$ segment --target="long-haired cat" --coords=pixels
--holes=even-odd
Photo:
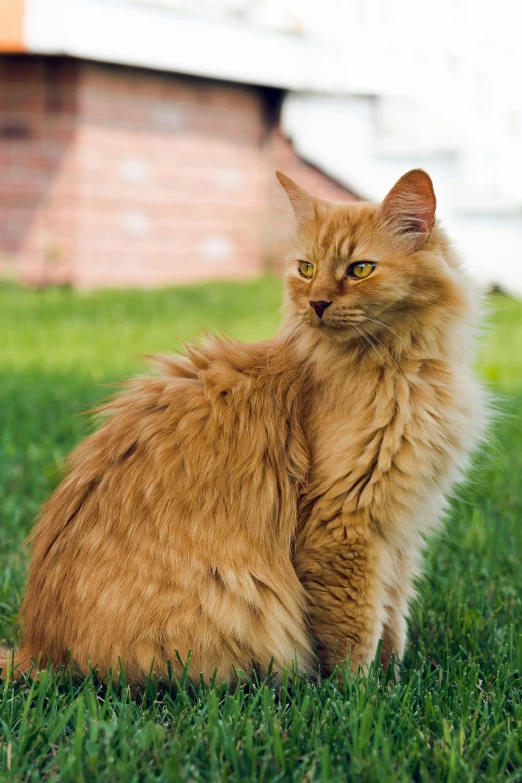
[[[229,679],[237,672],[266,671],[272,660],[276,670],[295,660],[302,672],[329,671],[348,655],[355,670],[372,662],[380,639],[383,664],[404,653],[408,607],[425,537],[437,524],[449,490],[483,430],[482,394],[471,370],[475,308],[473,286],[435,219],[436,201],[430,177],[419,169],[403,175],[381,204],[326,202],[313,197],[282,173],[277,174],[296,214],[286,262],[285,318],[280,333],[266,342],[248,345],[214,336],[186,350],[185,356],[157,357],[157,374],[137,378],[103,409],[103,425],[75,449],[69,460],[69,473],[46,505],[32,539],[32,563],[22,612],[24,644],[16,659],[21,668],[29,667],[32,659],[59,666],[70,656],[85,671],[90,663],[102,672],[124,665],[132,682],[140,683],[151,669],[164,676],[169,658],[175,671],[190,656],[191,677]]]

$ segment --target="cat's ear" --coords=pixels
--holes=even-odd
[[[281,171],[277,170],[275,174],[281,185],[287,194],[296,218],[299,222],[303,222],[314,219],[317,213],[317,202],[315,198]]]
[[[420,250],[431,234],[435,221],[436,199],[431,179],[427,173],[420,169],[413,169],[401,177],[387,195],[379,208],[379,214],[393,231],[402,235],[408,235],[412,242],[414,249]]]

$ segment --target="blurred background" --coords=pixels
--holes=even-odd
[[[514,1],[439,0],[435,5],[411,0],[79,0],[0,0],[0,275],[32,285],[65,284],[79,288],[146,287],[220,279],[253,278],[274,267],[278,199],[273,170],[280,167],[311,191],[328,198],[380,200],[398,177],[410,168],[422,166],[433,176],[440,214],[478,280],[522,297],[522,90],[521,5]]]

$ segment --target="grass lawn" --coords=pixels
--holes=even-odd
[[[388,679],[378,670],[359,680],[346,673],[342,689],[329,680],[313,684],[300,680],[276,690],[270,682],[250,683],[230,692],[221,685],[194,693],[187,684],[178,695],[151,685],[134,701],[123,684],[105,689],[91,678],[79,682],[69,678],[0,684],[0,780],[215,781],[477,781],[522,780],[522,312],[522,305],[495,294],[478,366],[499,396],[502,415],[494,427],[490,445],[479,455],[467,485],[458,489],[444,534],[429,545],[427,572],[413,610],[409,646],[400,683]],[[278,325],[280,282],[267,278],[254,283],[209,285],[178,290],[83,294],[65,290],[28,291],[6,285],[0,291],[0,640],[16,643],[15,616],[21,601],[27,562],[23,543],[41,503],[57,484],[61,460],[89,429],[88,418],[76,415],[109,394],[107,385],[139,369],[138,354],[179,349],[180,342],[206,329],[220,329],[245,341],[268,337]]]

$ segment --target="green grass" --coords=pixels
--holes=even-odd
[[[186,682],[178,691],[151,683],[144,693],[132,699],[124,683],[105,689],[93,679],[46,678],[38,682],[0,683],[0,779],[21,780],[213,781],[230,780],[275,781],[477,781],[522,780],[522,538],[520,477],[522,473],[522,306],[504,297],[494,296],[478,368],[499,396],[502,415],[494,426],[490,445],[479,455],[467,485],[458,489],[444,534],[431,543],[419,598],[413,609],[409,646],[400,683],[376,671],[359,680],[345,673],[342,688],[330,680],[312,684],[300,679],[277,690],[270,681],[248,683],[231,692],[220,685],[194,692]],[[39,506],[56,485],[62,458],[89,429],[88,418],[76,415],[109,394],[107,386],[140,368],[138,354],[179,349],[180,342],[206,329],[219,329],[247,341],[268,336],[277,328],[280,284],[268,278],[250,284],[223,284],[164,291],[82,294],[64,290],[28,291],[11,287],[0,288],[0,639],[16,642],[15,618],[22,596],[28,558],[23,543]]]

